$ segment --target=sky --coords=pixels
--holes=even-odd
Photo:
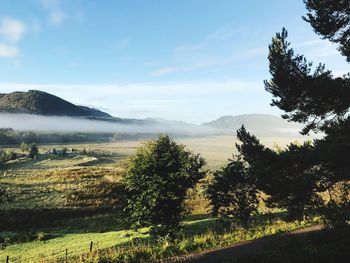
[[[337,46],[326,40],[322,40],[302,18],[306,11],[302,0],[234,0],[103,0],[0,0],[0,93],[33,89],[46,91],[76,104],[98,108],[118,117],[131,118],[143,118],[154,117],[198,123],[209,121],[224,115],[259,113],[280,115],[281,111],[270,106],[271,95],[264,90],[263,79],[269,79],[267,54],[271,38],[285,26],[288,30],[290,43],[297,53],[303,54],[315,64],[324,63],[338,77],[350,71],[349,66],[337,50]]]

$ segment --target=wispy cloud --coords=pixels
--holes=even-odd
[[[183,66],[171,67],[165,67],[157,69],[151,72],[151,75],[154,76],[161,76],[173,73],[182,72],[188,72],[201,69],[206,68],[210,66],[214,65],[218,63],[216,60],[202,60],[204,61],[194,62],[194,63]]]
[[[63,10],[61,6],[61,1],[59,0],[40,0],[41,3],[43,7],[48,13],[48,15],[50,23],[56,26],[59,26],[67,17],[67,15]]]
[[[321,59],[327,57],[340,55],[336,45],[327,40],[315,39],[312,40],[309,40],[300,42],[293,44],[292,42],[292,46],[295,48],[299,48],[303,49],[303,52],[309,57],[314,60],[317,59]]]
[[[221,27],[210,33],[206,36],[200,41],[196,43],[179,45],[180,46],[176,46],[173,50],[174,53],[198,51],[216,43],[227,39],[235,36],[238,34],[247,30],[246,28],[241,27],[223,26],[225,27]]]
[[[22,37],[26,30],[26,26],[22,21],[9,17],[5,17],[1,20],[0,25],[0,36],[1,36],[8,41],[13,42],[18,42]]]
[[[127,47],[128,47],[131,42],[131,37],[127,37],[120,39],[115,43],[114,47],[118,49],[123,49]]]
[[[2,43],[0,43],[0,57],[6,58],[10,58],[17,57],[20,55],[20,52],[18,48],[14,46],[9,45]]]
[[[161,67],[156,69],[151,72],[151,76],[160,76],[182,72],[188,72],[206,68],[216,65],[226,64],[232,62],[233,58],[232,54],[224,56],[223,54],[218,55],[222,50],[220,47],[224,44],[231,41],[234,37],[243,32],[246,32],[247,28],[230,26],[225,26],[219,28],[205,36],[202,40],[195,43],[184,44],[176,46],[172,49],[173,61],[170,65]]]

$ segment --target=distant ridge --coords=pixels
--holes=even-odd
[[[61,116],[82,117],[90,117],[113,118],[109,114],[99,110],[83,106],[78,106],[51,94],[42,91],[34,90],[30,90],[27,92],[16,92],[5,94],[0,94],[0,112],[15,113],[23,113],[43,115]]]
[[[202,124],[202,126],[210,127],[223,130],[231,131],[235,131],[243,125],[250,131],[259,134],[272,134],[285,133],[298,133],[301,129],[301,125],[297,123],[287,121],[277,116],[266,114],[242,114],[244,115],[227,116],[223,116],[215,120],[208,122]]]
[[[158,118],[133,119],[114,117],[102,111],[84,106],[79,106],[46,92],[35,90],[30,90],[27,92],[14,92],[6,94],[0,92],[0,113],[8,114],[12,116],[2,116],[3,120],[10,118],[10,123],[18,129],[24,130],[30,127],[37,129],[41,128],[42,130],[53,129],[52,120],[46,118],[51,116],[66,117],[72,117],[82,119],[80,120],[103,121],[105,125],[107,123],[121,125],[131,125],[135,131],[146,133],[156,133],[165,132],[173,134],[200,135],[229,134],[234,134],[243,124],[250,133],[260,136],[276,137],[280,136],[284,137],[300,135],[298,132],[303,128],[300,124],[289,122],[277,116],[265,114],[248,114],[232,116],[223,116],[215,120],[198,125],[188,123],[181,121],[175,121]],[[32,127],[34,120],[38,121],[40,116],[47,117],[41,119],[45,125],[38,125]],[[75,129],[85,130],[90,127],[85,123],[81,122],[81,125]],[[108,130],[123,130],[120,126],[108,127]],[[16,117],[20,120],[16,125],[13,124]],[[55,130],[65,129],[63,125]],[[25,120],[29,121],[24,126]],[[103,131],[102,127],[107,127],[102,125],[100,130]],[[90,130],[96,130],[96,128],[90,128]],[[129,129],[124,128],[125,131]]]

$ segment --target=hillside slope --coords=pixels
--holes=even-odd
[[[25,113],[43,115],[63,116],[86,117],[101,117],[108,118],[112,116],[104,112],[100,111],[96,109],[92,109],[84,106],[78,106],[51,94],[41,91],[34,90],[30,90],[27,92],[15,92],[7,94],[0,94],[0,112],[15,113]]]

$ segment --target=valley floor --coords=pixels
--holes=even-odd
[[[0,172],[0,189],[7,193],[6,199],[0,203],[0,226],[2,230],[0,234],[0,261],[4,261],[8,255],[11,262],[40,262],[48,260],[62,260],[66,257],[73,258],[89,252],[91,241],[93,242],[93,251],[101,251],[125,244],[133,244],[134,240],[149,240],[145,229],[137,232],[125,229],[118,218],[118,211],[115,207],[114,196],[110,196],[113,189],[117,189],[122,177],[126,158],[132,154],[142,141],[119,141],[121,142],[78,144],[52,145],[39,145],[40,156],[34,160],[22,159],[8,162]],[[158,257],[166,257],[223,246],[246,239],[250,239],[307,226],[309,223],[297,223],[286,224],[278,221],[278,215],[274,226],[261,226],[262,222],[257,223],[258,230],[245,234],[240,230],[234,233],[229,232],[228,225],[222,224],[218,232],[216,220],[207,215],[201,216],[192,215],[185,223],[184,239],[181,241],[177,252],[172,252],[168,249],[160,254],[154,253]],[[193,151],[201,153],[207,160],[209,170],[214,170],[226,163],[232,155],[236,141],[233,136],[215,136],[199,138],[183,139],[177,140]],[[207,200],[203,198],[202,190],[199,186],[194,192],[187,205],[191,208],[193,214],[203,214],[209,211]],[[263,138],[263,142],[271,147],[276,143],[282,146],[294,140],[291,138]],[[58,149],[67,148],[69,152],[66,156],[53,155],[49,153],[53,148]],[[9,148],[5,150],[21,151],[19,148]],[[211,245],[207,242],[208,238],[214,240]]]

